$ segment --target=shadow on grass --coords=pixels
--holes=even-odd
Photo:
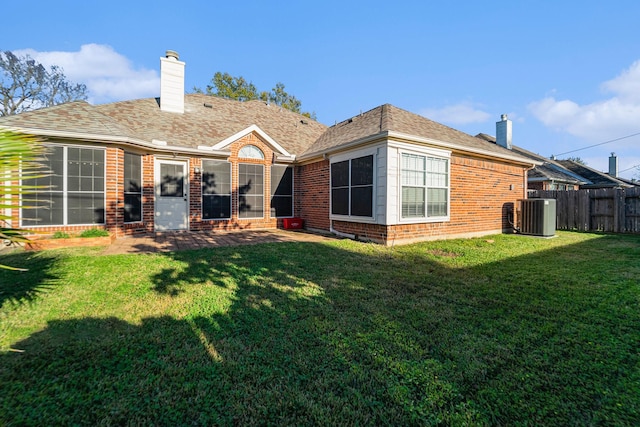
[[[53,271],[53,267],[57,260],[57,256],[46,252],[28,252],[15,250],[10,253],[0,255],[0,264],[8,265],[13,267],[20,268],[27,265],[28,271],[20,271],[4,269],[0,269],[0,307],[7,302],[15,304],[20,304],[34,300],[41,294],[51,289],[56,283],[58,278]]]
[[[154,316],[135,326],[114,318],[51,321],[47,328],[12,346],[25,352],[0,354],[0,393],[6,397],[0,405],[0,420],[8,423],[206,425],[218,424],[379,425],[537,424],[542,425],[634,424],[640,412],[638,341],[640,256],[637,251],[638,238],[623,245],[615,235],[503,260],[491,260],[491,245],[482,240],[416,245],[391,250],[368,244],[353,252],[349,243],[331,245],[290,243],[169,253],[180,267],[167,268],[151,278],[156,293],[176,296],[199,290],[182,319]],[[457,268],[454,260],[471,254],[480,258],[474,267]],[[624,272],[608,256],[629,267]],[[230,306],[220,305],[220,299],[230,299]]]

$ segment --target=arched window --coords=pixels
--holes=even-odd
[[[240,149],[238,157],[242,158],[255,159],[264,159],[264,155],[262,151],[257,147],[252,145],[246,145]]]

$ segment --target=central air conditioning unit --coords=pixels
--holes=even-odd
[[[522,199],[517,202],[519,202],[519,232],[523,234],[546,237],[551,237],[555,235],[556,225],[556,199]]]

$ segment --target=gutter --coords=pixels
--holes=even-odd
[[[208,154],[220,156],[229,156],[231,151],[219,150],[215,150],[208,147],[200,146],[198,148],[182,147],[167,145],[162,145],[135,138],[75,132],[45,130],[32,128],[9,128],[12,130],[33,135],[54,138],[81,140],[106,143],[120,143],[148,149],[158,152],[196,154]]]
[[[386,131],[377,134],[362,138],[337,146],[303,155],[299,159],[300,161],[311,160],[315,158],[341,151],[344,151],[362,145],[380,140],[388,140],[392,138],[406,141],[412,143],[419,143],[426,144],[458,151],[466,152],[492,158],[497,158],[533,167],[543,165],[544,162],[539,161],[520,156],[516,156],[468,147],[463,145],[427,138],[391,131]]]

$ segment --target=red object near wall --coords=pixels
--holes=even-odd
[[[284,229],[302,229],[304,224],[304,220],[303,219],[294,217],[295,218],[284,218],[283,221],[283,225]]]

